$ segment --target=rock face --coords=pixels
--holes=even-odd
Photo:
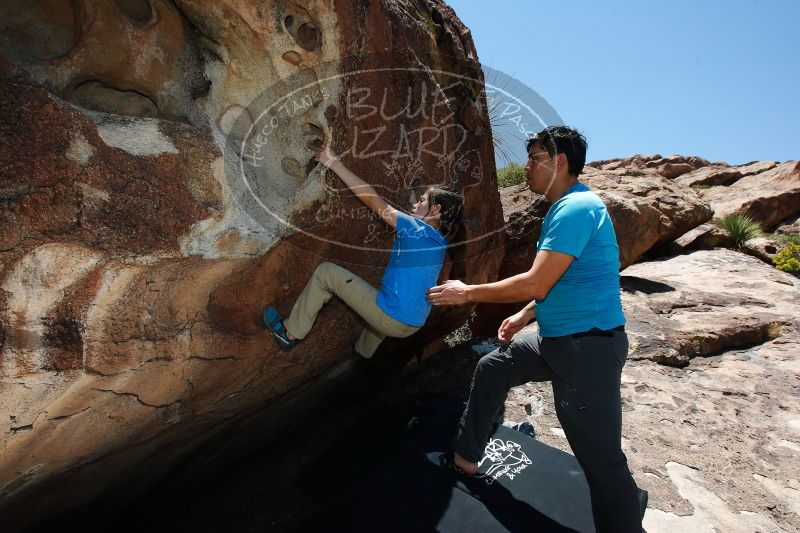
[[[775,161],[758,161],[743,165],[733,166],[718,164],[702,167],[696,170],[682,175],[675,180],[677,182],[690,187],[703,186],[728,185],[744,177],[763,172],[776,167],[779,163]]]
[[[711,210],[695,191],[668,180],[655,171],[624,168],[613,170],[600,170],[587,166],[580,179],[602,198],[613,220],[620,250],[620,262],[623,269],[636,261],[650,249],[670,242],[710,219]],[[534,260],[542,221],[546,215],[549,205],[544,197],[531,192],[524,184],[500,190],[506,224],[505,256],[500,271],[500,277],[507,277],[529,270]],[[519,309],[523,305],[486,304],[478,307],[477,333],[481,335],[493,335],[502,320]]]
[[[800,214],[800,161],[788,161],[781,164],[776,161],[756,161],[740,165],[730,165],[723,163],[710,163],[702,158],[677,156],[666,158],[636,155],[628,158],[594,162],[587,164],[594,168],[605,170],[639,169],[652,169],[681,185],[696,188],[698,193],[710,204],[715,216],[720,217],[735,213],[746,214],[762,224],[766,230],[770,230]]]
[[[271,301],[286,313],[317,263],[336,260],[374,284],[380,279],[392,235],[331,177],[313,163],[314,149],[329,141],[353,170],[373,182],[391,203],[407,209],[411,194],[428,184],[447,182],[465,194],[467,220],[443,274],[479,283],[496,277],[502,252],[501,215],[480,66],[468,31],[442,2],[432,0],[303,2],[91,0],[80,5],[54,1],[0,5],[0,397],[0,522],[18,526],[65,510],[124,484],[131,497],[159,479],[177,460],[239,418],[258,410],[287,417],[275,405],[339,360],[362,325],[354,315],[335,302],[322,313],[311,336],[288,356],[278,350],[260,325],[260,307]],[[427,329],[408,341],[410,352],[464,320],[466,308],[433,314]]]
[[[702,158],[694,156],[682,156],[676,155],[665,157],[658,155],[646,156],[640,155],[636,155],[631,157],[608,160],[595,161],[587,164],[590,166],[602,170],[615,170],[627,168],[638,169],[642,170],[647,169],[653,170],[666,178],[671,179],[707,166],[712,165],[708,161]]]
[[[702,196],[711,204],[716,216],[721,217],[734,213],[741,213],[749,215],[766,229],[773,229],[781,223],[800,214],[800,161],[789,161],[768,170],[747,175],[727,186],[715,186],[701,191]]]

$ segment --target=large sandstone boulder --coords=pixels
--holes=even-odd
[[[668,243],[711,219],[711,210],[694,190],[677,184],[655,171],[625,168],[613,170],[600,170],[587,166],[580,179],[602,198],[613,220],[619,246],[621,269],[625,268],[641,258],[648,250]],[[540,234],[541,224],[550,206],[545,198],[529,191],[526,185],[522,185],[501,189],[501,199],[506,220],[505,255],[500,271],[500,277],[508,277],[530,269],[536,254],[536,244]],[[521,308],[522,304],[483,304],[478,307],[478,316],[474,328],[477,334],[493,335],[503,319]]]
[[[449,183],[465,193],[466,219],[443,274],[479,283],[496,278],[502,251],[502,217],[494,177],[493,153],[480,68],[469,32],[440,0],[294,2],[88,0],[78,10],[73,2],[0,3],[0,447],[0,523],[17,526],[58,513],[116,488],[128,498],[148,488],[187,454],[248,416],[291,418],[284,401],[327,379],[325,371],[340,361],[362,324],[341,304],[333,303],[321,315],[311,336],[288,355],[279,351],[260,325],[260,307],[271,301],[286,313],[317,263],[337,260],[374,284],[380,279],[392,235],[312,159],[316,148],[329,141],[354,171],[373,182],[392,203],[408,209],[411,195],[429,183]],[[427,328],[403,344],[407,356],[465,319],[468,308],[434,313]]]
[[[713,222],[709,222],[701,225],[684,234],[666,247],[667,255],[676,255],[692,251],[730,246],[730,237],[728,233]]]
[[[613,220],[620,250],[621,270],[636,262],[647,250],[672,241],[711,218],[711,212],[707,204],[692,190],[660,177],[652,172],[630,169],[623,169],[611,171],[599,171],[589,168],[581,179],[600,195],[605,203]]]
[[[736,213],[746,214],[762,224],[765,229],[772,229],[784,221],[800,215],[800,161],[789,161],[767,170],[747,175],[727,186],[713,186],[699,192],[710,203],[717,218]]]

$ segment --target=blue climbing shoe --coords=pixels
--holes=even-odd
[[[271,306],[263,308],[263,320],[265,325],[272,335],[279,347],[284,350],[288,350],[300,342],[299,339],[290,339],[289,340],[284,322],[277,309]]]

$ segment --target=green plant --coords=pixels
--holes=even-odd
[[[500,188],[512,186],[525,182],[527,178],[524,167],[516,163],[512,163],[507,166],[498,170],[497,173],[497,183]]]
[[[773,257],[773,262],[777,269],[787,272],[796,273],[800,273],[800,244],[789,244],[777,252]]]
[[[733,245],[742,250],[748,240],[761,236],[763,232],[760,224],[747,215],[738,213],[715,219],[716,225],[727,232]]]
[[[800,234],[790,234],[788,235],[782,235],[778,237],[780,241],[784,242],[785,244],[789,244],[800,245]]]

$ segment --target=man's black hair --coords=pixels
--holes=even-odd
[[[559,153],[563,153],[567,159],[569,174],[575,177],[580,175],[584,167],[587,148],[587,142],[585,137],[575,129],[562,125],[547,127],[535,135],[527,139],[525,144],[528,155],[534,143],[539,143],[547,152],[551,158]]]

